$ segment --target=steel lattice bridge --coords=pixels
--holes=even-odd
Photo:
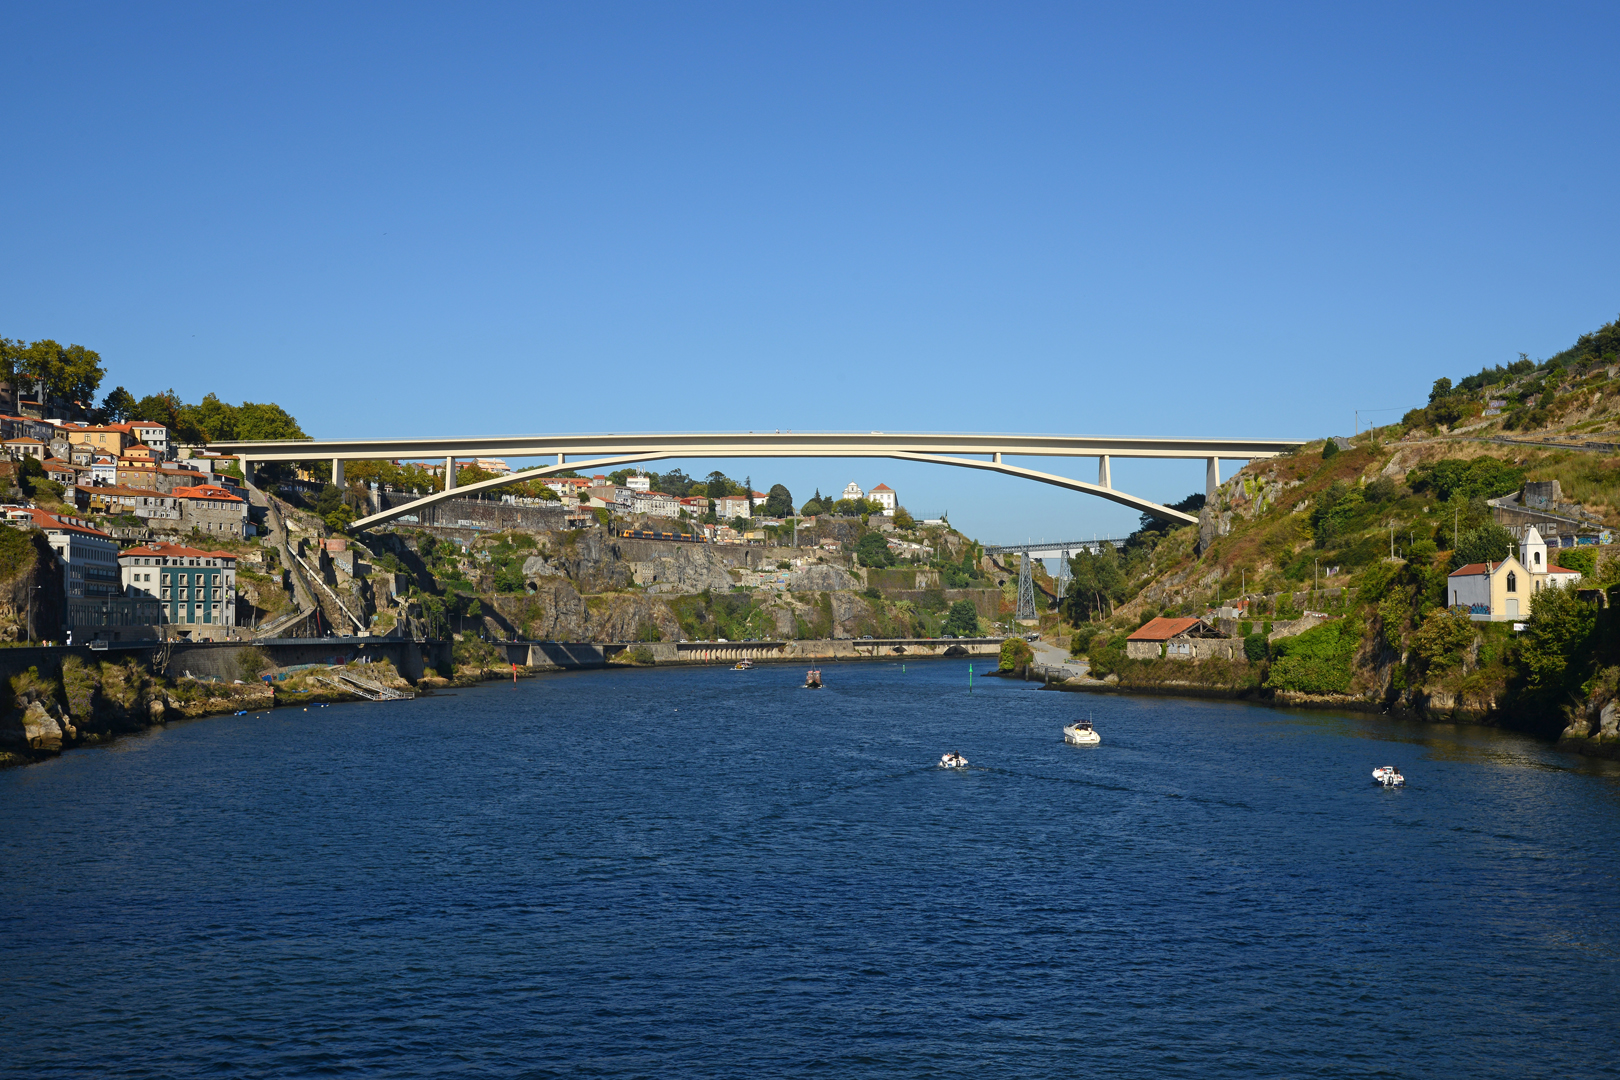
[[[1196,523],[1196,517],[1112,487],[1110,464],[1113,458],[1203,459],[1206,463],[1206,492],[1212,496],[1220,480],[1220,459],[1247,460],[1272,457],[1295,450],[1303,440],[1096,437],[1092,436],[922,433],[817,433],[779,432],[549,435],[351,440],[279,440],[218,442],[210,448],[238,458],[249,480],[255,463],[331,460],[334,484],[343,485],[343,462],[358,460],[443,460],[447,466],[445,489],[353,522],[357,530],[379,525],[450,499],[573,470],[589,472],[667,459],[802,457],[886,458],[992,471],[1104,498],[1158,518],[1185,523]],[[458,487],[455,482],[455,461],[480,457],[555,458],[553,463]],[[1007,457],[1086,457],[1098,459],[1096,484],[1010,464]]]
[[[1031,560],[1037,558],[1059,558],[1059,568],[1055,581],[1055,593],[1060,600],[1065,594],[1070,576],[1069,560],[1074,553],[1081,551],[1099,554],[1104,544],[1119,550],[1127,544],[1127,538],[1095,538],[1091,540],[1063,542],[1030,541],[1023,544],[983,546],[983,553],[988,556],[1008,554],[1016,554],[1020,556],[1016,619],[1022,621],[1034,621],[1038,616],[1035,599]]]

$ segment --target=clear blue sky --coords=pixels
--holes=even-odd
[[[77,342],[101,351],[113,386],[282,403],[315,436],[724,429],[956,430],[1307,437],[1351,431],[1353,409],[1420,404],[1433,378],[1556,351],[1620,312],[1617,5],[863,5],[6,5],[0,8],[0,127],[4,140],[0,335]],[[916,513],[940,512],[988,541],[1127,530],[1135,515],[1108,503],[1002,477],[893,462],[719,462],[795,493],[888,481]],[[1202,465],[1115,463],[1115,484],[1165,502],[1202,488]],[[1094,480],[1092,460],[1029,463]]]

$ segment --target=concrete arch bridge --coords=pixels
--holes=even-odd
[[[943,433],[813,433],[785,432],[498,436],[465,438],[410,438],[358,440],[278,440],[219,442],[211,448],[238,458],[249,480],[257,463],[331,460],[334,480],[341,487],[345,460],[442,460],[447,464],[445,489],[355,521],[353,528],[362,529],[382,524],[449,499],[572,470],[591,472],[668,459],[802,457],[886,458],[992,471],[1107,499],[1162,519],[1194,524],[1196,517],[1117,489],[1111,483],[1111,462],[1115,457],[1204,460],[1207,492],[1212,495],[1220,480],[1220,459],[1250,460],[1275,456],[1297,449],[1302,440],[1101,437],[1089,436]],[[455,481],[455,461],[480,457],[555,458],[555,462],[457,488]],[[1015,457],[1076,457],[1097,459],[1097,483],[1026,468],[1006,461]]]

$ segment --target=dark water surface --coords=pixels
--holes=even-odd
[[[558,676],[417,701],[199,720],[0,775],[0,1073],[27,1077],[996,1076],[1615,1076],[1620,1069],[1620,772],[1500,733],[1169,699],[1096,699],[985,680],[968,696],[964,662],[829,666],[825,691],[802,691],[799,668],[656,670]],[[1105,741],[1098,749],[1065,747],[1058,728],[1091,708]],[[1391,761],[1407,772],[1406,791],[1376,789],[1368,772]],[[974,766],[964,774],[933,767],[944,749],[962,749]]]

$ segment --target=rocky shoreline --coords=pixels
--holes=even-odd
[[[1424,722],[1459,724],[1496,728],[1544,739],[1521,720],[1504,712],[1444,696],[1433,708],[1412,709],[1370,700],[1356,695],[1313,695],[1287,691],[1268,691],[1261,688],[1201,684],[1186,680],[1167,679],[1150,685],[1125,685],[1112,676],[1107,680],[1079,678],[1047,683],[1042,689],[1068,692],[1181,697],[1222,700],[1238,700],[1265,707],[1356,712]],[[1572,724],[1552,743],[1558,750],[1593,758],[1620,760],[1620,734],[1615,730],[1619,721],[1613,702],[1600,714],[1600,728],[1587,734],[1585,721]]]
[[[31,673],[12,679],[12,705],[0,715],[0,768],[32,764],[54,758],[66,750],[107,744],[122,735],[137,734],[174,721],[312,705],[362,702],[365,697],[316,682],[322,671],[303,672],[296,679],[279,683],[226,683],[183,677],[171,680],[152,677],[142,665],[105,663],[99,673],[90,673],[85,665],[66,665],[61,680],[47,680]],[[421,693],[512,677],[511,670],[464,668],[453,677],[428,676],[413,684],[399,676],[390,664],[350,664],[341,669],[392,689]],[[533,677],[546,669],[517,669],[518,677]]]

